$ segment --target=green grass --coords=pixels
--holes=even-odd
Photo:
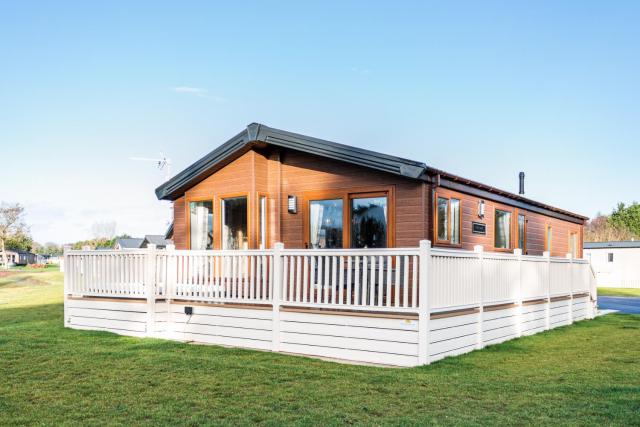
[[[640,289],[626,288],[600,288],[600,286],[597,290],[599,296],[611,296],[632,297],[640,297]]]
[[[0,425],[155,425],[257,424],[269,425],[294,424],[311,426],[352,424],[369,425],[640,425],[640,316],[611,315],[513,341],[420,368],[394,369],[339,364],[294,356],[212,346],[191,345],[154,339],[139,339],[106,333],[64,329],[60,272],[17,273],[0,279]]]

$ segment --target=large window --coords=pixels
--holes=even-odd
[[[333,199],[331,200],[313,200],[309,202],[309,231],[310,247],[316,249],[343,248],[343,199]]]
[[[441,197],[437,197],[436,220],[437,227],[436,234],[436,240],[440,243],[447,243],[455,245],[460,245],[461,215],[460,209],[461,204],[459,199]]]
[[[247,212],[247,196],[235,197],[221,199],[222,249],[248,249]]]
[[[213,201],[194,201],[189,203],[190,219],[190,248],[193,250],[200,250],[213,249]]]
[[[510,233],[511,229],[511,212],[502,210],[496,209],[495,214],[495,228],[494,247],[498,249],[510,249],[511,245],[511,237]]]
[[[526,218],[524,214],[518,214],[518,249],[522,249],[523,253],[526,253]]]
[[[351,227],[351,248],[383,248],[387,247],[387,227],[388,222],[387,205],[387,196],[375,197],[351,198],[351,205],[350,219]]]

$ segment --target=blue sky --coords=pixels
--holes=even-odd
[[[441,169],[515,192],[520,169],[527,173],[527,197],[590,216],[611,210],[617,202],[638,200],[640,141],[640,2],[386,2],[323,2],[312,5],[301,2],[104,2],[21,2],[0,4],[0,200],[25,204],[35,240],[63,242],[89,237],[93,222],[117,221],[118,231],[137,235],[164,231],[168,209],[156,200],[153,191],[164,176],[151,165],[128,160],[132,156],[155,157],[160,150],[171,157],[177,172],[254,121],[280,128],[415,159]]]

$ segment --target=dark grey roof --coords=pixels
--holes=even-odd
[[[304,152],[398,175],[408,178],[431,181],[437,180],[437,185],[465,192],[475,191],[479,197],[493,199],[497,201],[510,203],[546,215],[582,224],[587,217],[567,211],[473,181],[430,167],[423,163],[342,144],[268,127],[257,123],[252,123],[244,130],[170,179],[155,190],[158,200],[175,200],[183,195],[185,191],[248,151],[253,147],[270,145]]]
[[[157,246],[161,246],[163,247],[167,245],[168,244],[172,244],[171,240],[165,239],[164,235],[145,235],[144,241],[148,244],[153,244]]]
[[[346,145],[272,128],[256,123],[252,123],[242,132],[232,138],[190,166],[156,189],[157,199],[175,200],[196,182],[200,181],[256,145],[264,144],[301,151],[337,160],[415,179],[421,178],[427,166],[423,163]]]
[[[165,233],[164,238],[167,239],[171,239],[173,235],[174,229],[174,222],[172,221],[169,226]]]
[[[122,239],[117,239],[116,242],[121,248],[132,249],[139,249],[143,243],[144,239],[138,238],[120,238]]]
[[[611,241],[607,242],[584,242],[584,249],[596,249],[619,248],[640,248],[640,241]]]

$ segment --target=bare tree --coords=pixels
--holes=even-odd
[[[18,234],[22,233],[25,229],[25,225],[23,221],[24,211],[24,207],[17,203],[12,205],[2,202],[0,205],[0,254],[2,258],[2,263],[5,269],[8,269],[8,263],[5,244],[8,239]]]
[[[92,225],[91,230],[92,235],[94,239],[112,239],[116,234],[116,224],[115,220],[110,222],[97,222]]]

